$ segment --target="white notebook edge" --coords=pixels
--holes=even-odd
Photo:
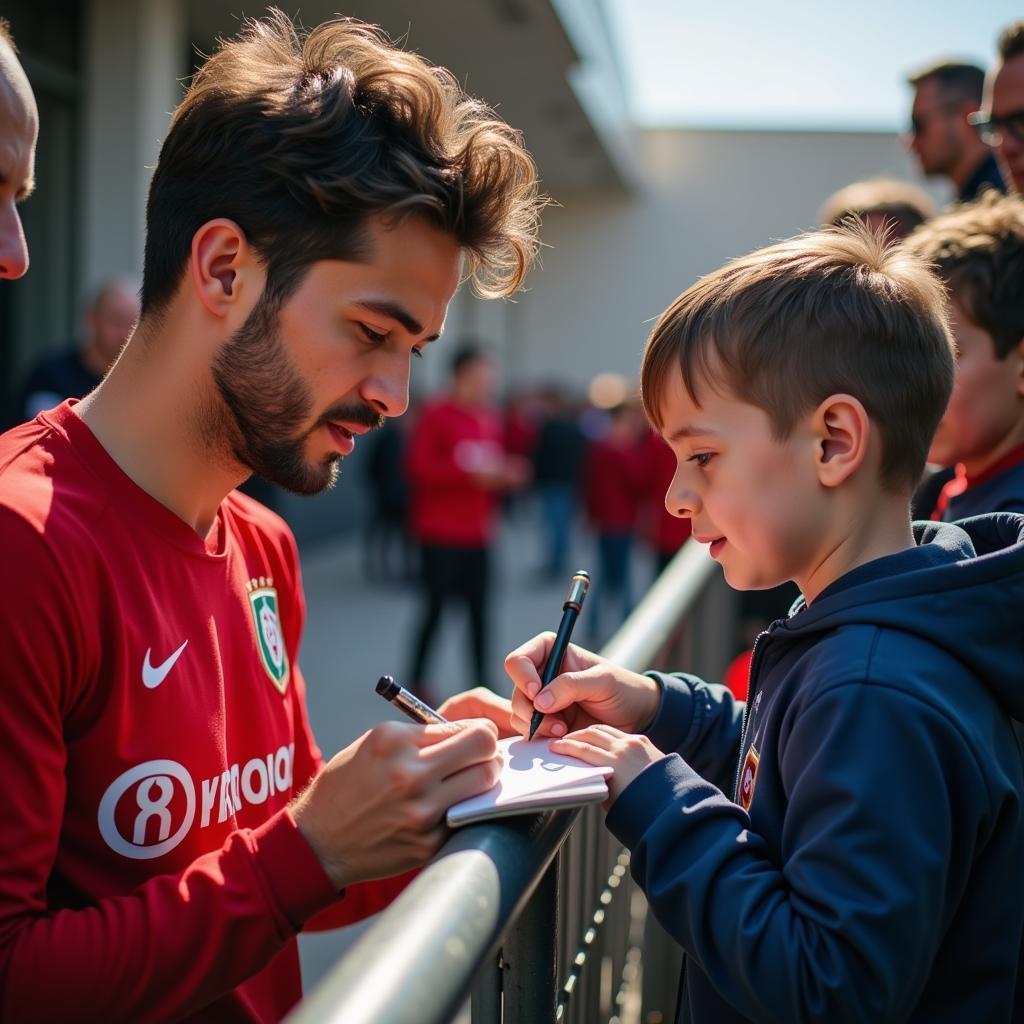
[[[461,801],[449,808],[446,817],[447,826],[455,828],[481,821],[524,814],[530,814],[563,807],[578,806],[607,800],[609,793],[604,777],[598,778],[553,790],[533,794],[532,799],[522,799],[518,802],[501,805],[489,800],[483,800],[484,794]]]

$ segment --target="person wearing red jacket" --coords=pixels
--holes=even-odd
[[[469,343],[458,350],[452,360],[451,393],[425,406],[410,440],[407,463],[411,495],[410,529],[420,548],[422,607],[414,638],[408,679],[419,694],[430,696],[426,672],[429,656],[446,605],[464,604],[468,616],[470,661],[475,685],[487,685],[489,549],[494,538],[501,494],[526,483],[528,469],[524,459],[506,454],[501,418],[494,404],[497,376],[494,361],[481,349]]]
[[[595,644],[607,639],[602,625],[614,603],[618,605],[618,615],[611,615],[615,625],[622,621],[633,606],[630,573],[633,542],[646,483],[645,476],[646,462],[642,446],[643,422],[638,408],[630,403],[623,403],[609,410],[607,432],[590,444],[585,463],[585,496],[587,519],[597,539],[598,562],[590,605],[590,634]]]
[[[500,768],[493,723],[380,724],[324,764],[310,729],[299,663],[304,603],[295,541],[281,519],[233,489],[253,472],[281,487],[311,495],[330,485],[361,434],[407,409],[409,361],[439,335],[465,259],[480,290],[502,296],[518,287],[535,252],[538,203],[532,168],[514,133],[440,71],[360,23],[339,19],[301,35],[278,11],[228,42],[200,69],[172,120],[149,191],[141,321],[104,382],[81,402],[70,401],[0,436],[0,644],[4,651],[0,755],[5,797],[0,835],[0,1021],[277,1021],[301,995],[296,935],[302,929],[351,922],[381,907],[442,844],[446,807],[493,784]],[[448,717],[497,716],[497,696],[456,696],[444,709]]]

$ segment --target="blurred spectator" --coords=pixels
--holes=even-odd
[[[1010,24],[999,37],[997,59],[987,76],[982,107],[972,121],[982,141],[994,149],[1007,186],[1018,192],[1024,193],[1024,19]]]
[[[540,398],[533,390],[525,389],[510,393],[505,403],[503,418],[503,440],[506,453],[527,463],[531,460],[537,440],[541,417]],[[505,512],[510,516],[518,516],[525,506],[526,492],[520,489],[507,491],[504,497]]]
[[[34,159],[38,128],[38,113],[32,89],[16,55],[16,49],[6,21],[0,17],[0,141],[3,145],[2,164],[0,168],[0,279],[18,279],[27,271],[30,256],[16,205],[31,194],[34,185]]]
[[[452,362],[453,376],[451,394],[425,407],[410,440],[407,465],[411,490],[411,528],[420,548],[422,610],[416,631],[408,679],[413,690],[430,697],[426,671],[429,654],[446,605],[459,602],[465,606],[469,620],[470,657],[475,685],[487,685],[488,566],[490,546],[494,537],[499,496],[503,491],[522,486],[528,478],[528,463],[505,454],[501,418],[494,404],[497,376],[494,361],[479,348],[468,344],[457,351]]]
[[[909,239],[906,246],[935,265],[947,286],[951,301],[951,324],[958,348],[954,390],[929,452],[930,461],[956,466],[956,477],[944,486],[932,518],[950,521],[996,511],[1024,512],[1024,289],[1024,198],[1018,195],[999,197],[991,195],[941,214]]]
[[[676,470],[676,459],[670,448],[655,431],[647,431],[643,443],[643,453],[645,458],[642,513],[641,514],[644,536],[653,553],[655,561],[655,577],[661,573],[693,531],[691,518],[682,518],[671,515],[665,507],[665,496]]]
[[[383,426],[369,435],[365,465],[372,505],[367,521],[364,548],[364,571],[368,580],[385,581],[410,578],[413,574],[414,558],[407,526],[407,506],[408,490],[404,469],[406,440],[403,426],[409,419],[387,419]]]
[[[894,238],[901,239],[934,214],[934,205],[927,193],[912,184],[894,179],[879,178],[855,182],[837,191],[826,199],[819,212],[819,221],[824,225],[837,226],[852,216],[861,220],[875,233],[883,232]]]
[[[540,397],[544,414],[533,452],[533,480],[539,503],[544,540],[544,562],[540,574],[543,579],[554,579],[566,574],[572,523],[580,488],[586,449],[586,441],[568,396],[560,387],[553,386],[543,390]]]
[[[618,605],[618,615],[612,614],[610,621],[616,627],[632,609],[630,563],[639,511],[645,487],[644,423],[636,403],[627,402],[608,410],[608,429],[603,437],[591,443],[586,459],[585,488],[587,518],[596,536],[598,561],[590,603],[590,634],[596,647],[605,641],[604,623],[614,605]]]
[[[1002,174],[990,150],[979,138],[969,118],[981,105],[985,74],[982,68],[964,63],[943,62],[932,64],[909,76],[908,81],[915,91],[912,110],[908,147],[915,155],[924,174],[944,177],[952,181],[959,201],[970,200],[986,187],[1005,191]]]
[[[87,304],[83,316],[83,331],[80,339],[68,343],[60,354],[44,357],[30,372],[23,392],[22,415],[27,421],[43,410],[54,407],[69,397],[81,398],[96,387],[116,358],[132,331],[139,315],[138,282],[123,277],[108,281],[98,288]]]

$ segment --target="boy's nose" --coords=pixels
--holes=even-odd
[[[670,515],[680,518],[691,518],[699,512],[700,504],[699,498],[692,488],[685,485],[681,478],[681,474],[678,468],[665,495],[665,507]]]

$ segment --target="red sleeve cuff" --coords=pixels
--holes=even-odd
[[[286,807],[251,832],[251,840],[256,859],[261,868],[271,894],[277,906],[296,931],[300,930],[309,918],[338,900],[340,895],[325,872],[311,847],[298,828],[289,810]]]

